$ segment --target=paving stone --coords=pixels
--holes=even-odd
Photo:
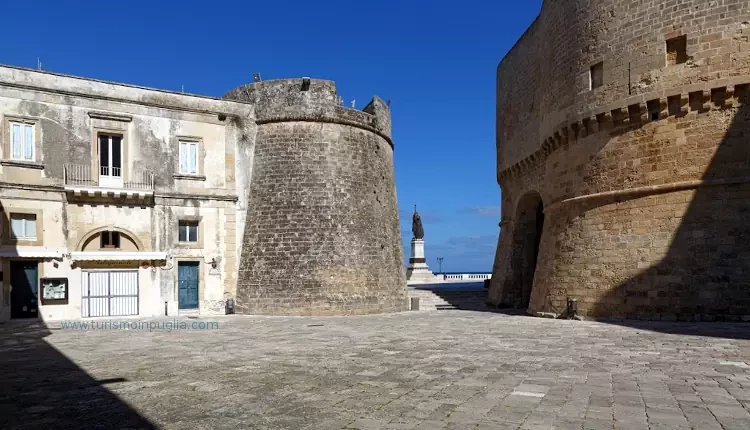
[[[530,413],[530,409],[524,408],[515,408],[506,406],[502,406],[498,408],[494,408],[487,414],[487,418],[494,420],[513,423],[522,424]]]
[[[422,422],[420,421],[415,421],[413,422],[391,422],[385,425],[383,429],[401,430],[412,429],[414,428]]]
[[[369,419],[359,419],[348,425],[345,427],[348,429],[369,430],[373,430],[380,429],[386,426],[387,422],[388,421]]]
[[[720,419],[721,426],[725,430],[746,430],[750,428],[750,420],[740,420],[724,419]]]
[[[602,419],[586,419],[583,423],[583,430],[602,430],[606,429],[610,430],[613,426],[612,420]]]
[[[553,428],[556,430],[580,430],[583,426],[583,420],[574,419],[562,417],[557,417],[554,422]]]
[[[750,352],[750,340],[736,337],[737,324],[691,325],[690,335],[663,334],[664,323],[641,323],[636,327],[589,322],[569,322],[480,312],[442,311],[438,313],[409,313],[344,318],[218,317],[219,331],[94,331],[34,330],[15,322],[0,325],[0,369],[14,369],[0,373],[0,428],[101,428],[105,422],[132,428],[295,428],[320,429],[367,428],[412,429],[416,428],[555,429],[607,428],[639,430],[647,428],[750,429],[750,367],[731,365],[735,372],[729,377],[715,370],[719,360],[743,363]]]
[[[649,430],[649,426],[645,423],[637,422],[620,422],[616,421],[613,426],[614,430]]]
[[[516,430],[520,428],[520,424],[516,423],[504,422],[488,420],[482,420],[477,427],[477,430]]]
[[[708,407],[712,414],[714,414],[720,422],[722,418],[726,418],[740,420],[750,420],[750,413],[746,409],[741,406],[729,406],[709,404]]]
[[[446,422],[433,420],[422,421],[422,422],[413,428],[416,430],[423,430],[440,429],[444,429],[448,425]]]

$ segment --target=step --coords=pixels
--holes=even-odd
[[[472,310],[481,310],[486,308],[486,304],[487,294],[486,290],[473,290],[467,291],[443,289],[437,291],[420,289],[415,289],[409,288],[409,298],[415,297],[419,298],[420,304],[419,303],[420,311],[427,311],[461,309]]]
[[[178,316],[191,317],[199,317],[200,315],[200,310],[198,309],[182,309],[178,310]]]

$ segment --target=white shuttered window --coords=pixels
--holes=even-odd
[[[34,125],[25,123],[10,121],[10,128],[11,159],[23,161],[35,161],[34,156]]]
[[[11,235],[13,239],[32,240],[36,240],[36,216],[32,214],[11,214],[10,218],[11,220]]]
[[[190,174],[197,175],[198,173],[197,168],[198,142],[181,141],[179,145],[180,174]]]

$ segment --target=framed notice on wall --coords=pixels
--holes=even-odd
[[[41,294],[41,301],[43,305],[52,304],[68,304],[68,278],[40,278]]]

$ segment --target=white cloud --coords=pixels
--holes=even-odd
[[[468,207],[460,210],[459,213],[470,214],[484,217],[488,217],[499,218],[501,214],[500,210],[500,206],[482,206],[480,207]]]

